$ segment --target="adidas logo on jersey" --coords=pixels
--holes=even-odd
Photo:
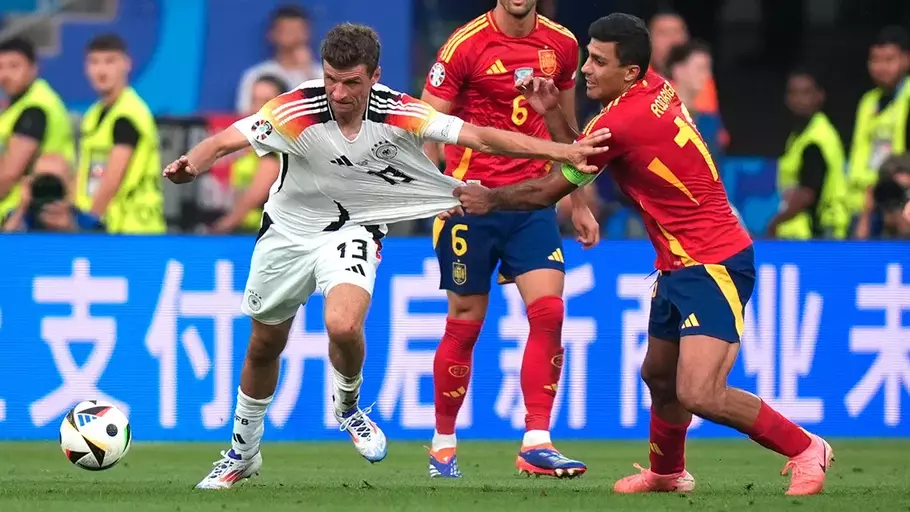
[[[353,266],[346,269],[346,270],[351,271],[365,277],[365,272],[361,264],[358,264]]]
[[[330,161],[330,163],[336,165],[349,167],[353,167],[354,165],[345,155],[341,155],[335,159]]]
[[[556,249],[548,258],[548,260],[553,261],[564,263],[564,258],[561,249]]]
[[[486,71],[486,75],[492,75],[506,73],[507,71],[501,60],[497,59],[492,66],[489,67]]]

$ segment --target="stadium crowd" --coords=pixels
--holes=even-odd
[[[131,62],[126,42],[114,34],[96,36],[86,48],[86,77],[100,98],[82,117],[78,128],[74,128],[70,114],[53,85],[42,79],[36,49],[27,39],[15,38],[0,42],[0,88],[7,100],[0,114],[0,215],[3,231],[104,231],[112,233],[159,234],[167,232],[175,219],[165,219],[165,193],[159,171],[163,166],[157,121],[129,82]],[[759,237],[787,239],[910,238],[910,223],[900,214],[910,195],[910,132],[907,125],[910,118],[910,37],[904,28],[894,26],[884,28],[868,48],[868,72],[875,86],[858,101],[852,139],[844,142],[824,112],[826,80],[810,67],[794,68],[787,78],[786,103],[792,115],[792,131],[778,161],[777,186],[781,206]],[[722,160],[730,138],[724,127],[712,70],[712,50],[707,44],[690,39],[685,19],[673,11],[660,11],[649,20],[652,40],[652,67],[672,81],[717,162]],[[323,73],[311,34],[311,16],[297,5],[285,5],[273,12],[267,37],[273,48],[272,58],[248,68],[236,86],[236,119],[256,111],[269,99]],[[279,172],[278,159],[249,152],[222,165],[221,177],[231,201],[205,224],[204,232],[216,234],[257,232],[262,206]],[[601,179],[586,189],[589,206],[601,222],[606,237],[644,238],[642,223],[610,179]],[[430,221],[392,226],[391,234],[427,234]],[[571,229],[567,208],[561,210],[567,231]],[[594,117],[595,112],[580,112],[581,119]]]

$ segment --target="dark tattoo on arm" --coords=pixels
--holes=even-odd
[[[491,198],[496,209],[505,210],[529,210],[546,208],[553,205],[566,195],[578,188],[563,177],[561,172],[553,171],[545,177],[526,181],[510,186],[496,188],[491,190]]]

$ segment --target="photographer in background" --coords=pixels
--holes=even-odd
[[[69,165],[65,159],[56,155],[46,155],[39,158],[34,167],[34,173],[23,180],[18,207],[8,214],[2,225],[2,232],[75,232],[104,231],[104,226],[96,216],[83,212],[74,206],[70,199],[71,178]]]
[[[856,217],[855,236],[861,239],[869,238],[873,234],[873,214],[875,210],[873,192],[882,164],[888,156],[906,153],[910,141],[910,79],[907,75],[910,68],[910,34],[901,26],[891,26],[883,29],[869,49],[868,68],[870,76],[876,87],[862,96],[858,105],[849,160],[848,184],[849,188],[847,199],[851,214]]]
[[[892,156],[883,164],[879,173],[878,180],[872,192],[875,208],[881,217],[881,239],[910,239],[910,153],[898,156]]]
[[[32,165],[41,155],[54,154],[61,155],[69,161],[74,161],[75,153],[71,119],[62,100],[46,81],[40,78],[35,49],[32,43],[25,39],[15,38],[0,43],[0,89],[10,100],[9,106],[0,111],[0,218],[17,208],[22,180],[34,170]]]

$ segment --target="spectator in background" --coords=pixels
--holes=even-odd
[[[720,135],[722,131],[719,117],[704,113],[694,108],[699,97],[711,79],[712,67],[712,57],[710,49],[707,44],[696,40],[692,40],[672,48],[667,58],[667,76],[673,85],[682,102],[689,110],[694,122],[705,140],[718,168],[723,155],[724,144]]]
[[[245,71],[238,88],[236,106],[237,112],[249,112],[251,108],[252,88],[259,78],[266,75],[276,76],[290,87],[294,87],[308,80],[323,77],[322,67],[316,60],[310,47],[311,37],[310,16],[303,8],[295,5],[284,5],[276,9],[272,15],[268,38],[274,49],[273,58],[256,65]]]
[[[786,91],[786,104],[793,116],[793,127],[778,165],[778,191],[782,200],[779,212],[772,218],[767,229],[767,236],[785,239],[807,240],[813,238],[845,238],[849,224],[849,216],[846,207],[846,181],[844,173],[845,151],[838,132],[822,110],[825,99],[825,93],[817,76],[805,69],[793,71],[789,76]]]
[[[881,238],[896,239],[910,239],[910,152],[899,156],[891,156],[882,166],[878,181],[873,190],[873,197],[876,207],[882,218]]]
[[[278,178],[280,164],[277,156],[273,152],[261,158],[251,149],[231,163],[230,178],[235,197],[234,207],[213,224],[209,232],[215,234],[226,234],[234,232],[255,233],[259,230],[262,214],[262,208],[268,197],[270,189]],[[239,113],[245,117],[259,111],[267,102],[289,90],[289,86],[273,75],[263,75],[255,81],[251,91],[250,110]]]
[[[652,51],[651,56],[651,65],[654,71],[665,76],[668,74],[667,63],[672,49],[689,41],[689,35],[687,26],[683,18],[673,10],[660,10],[649,21],[649,28],[651,36]]]
[[[2,228],[3,232],[73,232],[104,231],[104,226],[96,216],[82,212],[71,203],[71,172],[69,164],[63,157],[51,154],[45,154],[38,159],[34,167],[34,173],[23,180],[18,206],[5,217]]]
[[[42,154],[58,154],[68,162],[73,162],[75,153],[71,119],[63,102],[47,82],[39,77],[34,46],[25,39],[14,38],[0,43],[0,87],[10,100],[8,107],[0,113],[0,219],[19,205],[20,182],[32,169],[34,163]]]
[[[100,97],[82,117],[79,164],[77,174],[76,204],[84,211],[103,219],[109,232],[127,234],[161,234],[166,232],[161,185],[161,165],[158,130],[155,119],[147,105],[129,84],[131,61],[124,40],[117,35],[103,34],[91,40],[86,49],[85,71],[92,88]]]
[[[678,13],[668,10],[661,10],[649,20],[649,29],[651,34],[652,50],[651,68],[665,77],[671,77],[671,71],[668,66],[669,61],[673,48],[688,42],[690,38],[687,26],[684,20]],[[721,142],[721,147],[726,147],[728,143],[728,136],[721,125],[716,86],[712,74],[708,77],[700,91],[691,102],[686,105],[690,113],[698,113],[702,118],[702,136],[708,139],[715,139]]]
[[[903,154],[910,145],[910,132],[908,122],[910,115],[910,84],[906,75],[910,69],[910,36],[904,28],[897,26],[884,28],[870,48],[868,62],[869,73],[876,87],[862,96],[858,104],[851,150],[849,160],[849,189],[848,204],[851,215],[857,215],[855,234],[857,238],[866,239],[872,234],[875,208],[872,192],[878,178],[880,167],[889,156]]]

